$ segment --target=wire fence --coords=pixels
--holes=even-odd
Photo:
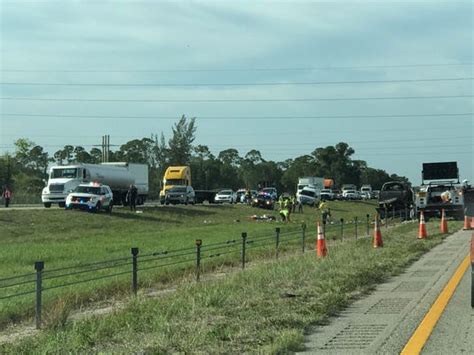
[[[231,255],[234,261],[238,261],[244,270],[249,258],[249,252],[257,251],[271,253],[276,259],[284,249],[293,246],[298,246],[302,253],[308,251],[317,239],[315,226],[308,227],[304,222],[296,228],[290,225],[285,225],[276,228],[271,232],[248,234],[244,231],[240,237],[223,241],[206,244],[203,240],[197,238],[193,246],[177,249],[152,251],[141,255],[138,247],[130,248],[131,256],[49,269],[45,268],[45,264],[42,260],[34,263],[35,272],[0,278],[0,302],[34,294],[36,328],[42,328],[43,292],[126,275],[131,276],[131,291],[135,296],[138,291],[139,283],[138,276],[147,271],[182,265],[194,270],[196,279],[199,282],[203,268],[203,261],[220,259],[227,262]],[[327,240],[339,240],[369,237],[372,226],[374,222],[370,215],[346,220],[342,219],[325,221],[322,226]],[[384,220],[385,226],[398,223],[407,219],[404,215],[393,213],[391,217]]]

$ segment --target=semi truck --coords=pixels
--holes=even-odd
[[[65,207],[65,202],[67,195],[75,189],[79,184],[93,182],[101,183],[110,187],[113,193],[114,200],[114,204],[122,204],[126,205],[126,194],[130,185],[133,184],[137,187],[138,192],[137,199],[137,204],[143,204],[148,194],[149,185],[148,182],[148,166],[145,164],[138,164],[123,162],[116,163],[88,164],[81,164],[83,163],[68,165],[54,166],[49,169],[49,175],[47,185],[42,191],[42,202],[46,208],[50,208],[53,204],[57,204],[61,207]]]
[[[168,190],[175,186],[192,186],[191,181],[191,168],[188,166],[169,166],[166,170],[163,179],[162,188],[160,192],[160,203],[163,204],[165,203],[166,193]]]
[[[163,204],[166,202],[166,192],[175,186],[192,186],[191,175],[191,168],[188,166],[169,166],[166,170],[163,179],[162,184],[162,188],[160,192],[160,203]],[[215,196],[219,190],[194,190],[195,195],[194,199],[195,203],[202,203],[206,201],[210,203],[214,203]]]

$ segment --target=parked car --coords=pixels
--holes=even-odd
[[[191,204],[195,204],[195,194],[194,189],[190,186],[174,186],[165,192],[165,204],[186,204],[184,205]]]
[[[270,196],[272,195],[268,194],[261,193],[256,196],[252,201],[252,207],[258,207],[262,208],[271,209],[273,210],[275,205],[275,200]]]
[[[272,198],[272,199],[276,200],[278,197],[276,188],[272,187],[265,187],[267,188],[263,188],[260,192],[265,194],[269,194]]]
[[[236,196],[236,202],[239,203],[244,203],[245,201],[245,197],[247,190],[248,189],[243,188],[238,190],[237,189]]]
[[[360,191],[362,192],[359,192],[360,198],[364,200],[369,200],[371,197],[371,192],[364,191]]]
[[[331,189],[322,189],[320,194],[321,200],[334,200],[335,198],[335,196]]]
[[[343,198],[347,200],[355,200],[360,199],[360,195],[359,195],[358,191],[354,190],[345,190],[343,193]]]
[[[231,204],[236,203],[236,193],[229,189],[227,190],[222,190],[217,193],[214,200],[214,203],[229,203]]]
[[[337,200],[342,200],[344,199],[342,195],[342,192],[339,190],[332,190],[334,195],[334,199]]]
[[[90,183],[86,184],[79,184],[72,192],[67,195],[65,205],[65,209],[78,209],[87,210],[91,212],[97,212],[103,209],[110,213],[112,212],[113,204],[113,194],[109,186],[96,183]]]

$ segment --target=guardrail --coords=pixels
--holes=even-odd
[[[214,259],[232,254],[239,254],[241,268],[245,269],[250,251],[272,247],[274,257],[278,258],[283,246],[292,244],[298,245],[303,254],[307,251],[308,242],[316,239],[316,232],[312,238],[307,237],[308,229],[305,223],[295,229],[285,230],[278,226],[271,234],[249,236],[247,232],[242,232],[240,238],[207,244],[201,239],[197,239],[192,247],[170,250],[155,251],[142,254],[137,246],[130,249],[130,256],[58,268],[48,269],[44,261],[38,261],[34,263],[34,272],[0,279],[0,302],[29,295],[35,294],[35,318],[36,328],[40,330],[42,323],[43,293],[54,289],[63,288],[124,275],[131,275],[131,292],[136,296],[139,286],[139,273],[156,269],[187,264],[192,268],[193,263],[196,281],[199,281],[202,273],[203,261]],[[370,215],[361,218],[355,217],[350,221],[346,221],[342,218],[337,221],[333,221],[325,225],[326,236],[328,240],[343,240],[352,236],[356,239],[364,234],[360,229],[365,229],[365,237],[369,237],[372,223]],[[2,294],[5,290],[16,289],[16,293]],[[359,222],[365,219],[364,223]]]

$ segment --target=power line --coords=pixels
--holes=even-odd
[[[293,86],[302,85],[306,86],[315,85],[330,85],[353,84],[374,84],[397,83],[435,82],[441,82],[464,81],[473,80],[473,77],[465,77],[461,78],[442,78],[420,79],[379,80],[338,81],[324,81],[302,82],[280,82],[244,83],[127,83],[129,84],[120,83],[116,84],[112,83],[57,83],[35,82],[0,82],[0,85],[13,86],[68,86],[91,87],[189,87],[212,86]]]
[[[345,66],[332,66],[310,67],[291,67],[269,68],[224,68],[220,69],[212,68],[205,68],[159,69],[131,70],[132,69],[119,69],[115,70],[111,69],[67,69],[63,70],[53,69],[17,69],[13,68],[0,70],[2,72],[44,72],[48,73],[52,72],[61,73],[156,73],[179,72],[251,72],[284,71],[305,71],[328,70],[336,70],[369,69],[396,68],[438,67],[463,66],[470,66],[474,64],[473,62],[466,62],[462,63],[432,63],[410,64],[388,65]]]
[[[463,144],[446,144],[448,145],[438,144],[429,146],[425,145],[419,146],[406,146],[397,144],[396,146],[387,146],[387,142],[395,143],[404,142],[413,142],[417,140],[413,138],[411,139],[396,139],[392,140],[388,139],[382,140],[372,140],[350,141],[349,146],[354,145],[354,143],[385,143],[379,147],[356,148],[356,152],[362,150],[387,149],[405,149],[434,148],[453,148],[473,146],[474,142]],[[315,143],[303,143],[271,144],[249,144],[244,145],[242,144],[212,145],[213,148],[239,148],[254,149],[262,147],[266,150],[270,150],[279,149],[283,146],[288,147],[300,146],[302,148],[296,148],[292,150],[298,150],[305,149],[306,146],[311,147],[310,149],[314,149]],[[471,136],[465,136],[449,137],[445,136],[425,139],[419,144],[424,144],[424,141],[437,141],[449,139],[461,139],[474,138]],[[96,147],[102,145],[94,144],[72,144],[70,143],[66,145],[89,147]],[[41,146],[47,148],[64,147],[64,144],[53,144]],[[0,145],[0,147],[7,148],[12,148],[16,145]],[[122,145],[122,144],[109,145],[118,147]],[[317,144],[323,145],[321,142]]]
[[[273,99],[269,98],[261,99],[92,99],[70,98],[38,98],[16,97],[0,97],[0,100],[19,101],[42,101],[65,102],[126,102],[149,103],[157,102],[160,103],[181,103],[185,102],[194,103],[207,103],[230,102],[304,102],[327,101],[358,101],[381,100],[405,100],[428,99],[449,99],[470,98],[474,95],[449,95],[447,96],[413,96],[391,97],[363,97],[341,98],[304,98],[282,99]]]
[[[364,119],[381,118],[406,118],[443,117],[472,116],[474,113],[469,112],[467,113],[439,113],[417,114],[404,114],[399,115],[395,114],[387,115],[334,115],[302,116],[219,116],[203,116],[197,115],[196,119],[199,120],[252,120],[279,120],[302,119],[325,119],[348,118]],[[7,113],[0,113],[0,116],[5,117],[37,117],[60,118],[112,119],[134,119],[157,120],[174,120],[178,119],[178,116],[122,116],[100,115],[68,115],[46,114]]]

